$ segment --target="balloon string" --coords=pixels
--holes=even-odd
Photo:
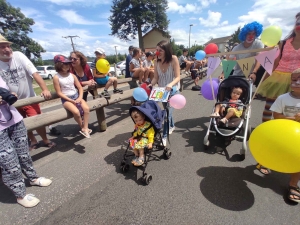
[[[255,96],[257,93],[261,85],[261,84],[263,81],[267,73],[267,71],[265,71],[256,89],[252,97],[250,102],[249,103],[247,107],[247,111],[251,105],[253,100],[254,100]]]
[[[212,82],[212,78],[210,74],[209,79],[210,77],[210,84],[212,91],[213,99],[215,102],[216,104],[215,93],[214,95],[214,90]]]

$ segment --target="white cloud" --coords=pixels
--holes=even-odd
[[[194,13],[198,13],[202,10],[201,9],[197,4],[186,4],[185,6],[177,4],[176,2],[169,2],[167,12],[171,12],[174,13],[178,12],[179,14]]]
[[[105,24],[107,23],[101,22],[96,22],[88,20],[87,20],[81,16],[76,13],[76,11],[70,10],[61,10],[57,12],[57,15],[66,20],[68,23],[73,24],[90,25],[94,25]]]
[[[41,1],[48,2],[59,5],[75,5],[88,6],[92,6],[102,4],[111,4],[111,0],[100,0],[102,1],[96,0],[39,0]]]
[[[209,10],[208,13],[208,17],[207,19],[203,19],[202,17],[199,18],[200,24],[204,25],[206,27],[213,27],[218,26],[222,16],[223,15],[219,12],[214,12]]]
[[[217,0],[198,0],[201,4],[202,7],[205,8],[209,6],[211,4],[213,4],[217,2]]]

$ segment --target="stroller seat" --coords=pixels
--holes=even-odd
[[[145,120],[151,123],[151,125],[154,129],[155,133],[154,140],[152,147],[152,149],[144,148],[145,160],[143,165],[139,167],[143,172],[142,179],[144,183],[148,185],[152,179],[152,175],[145,172],[148,162],[151,157],[153,152],[163,151],[163,155],[165,159],[169,159],[171,156],[171,151],[163,145],[161,132],[160,132],[163,127],[162,125],[165,119],[166,111],[161,109],[159,105],[154,101],[149,100],[138,106],[132,106],[129,111],[129,115],[135,109],[141,111],[145,116]],[[127,147],[124,154],[123,159],[120,166],[120,170],[125,173],[130,169],[130,165],[127,163],[127,159],[132,157],[135,155],[129,151],[130,147],[130,143],[128,143]]]
[[[251,131],[251,127],[249,125],[249,121],[251,110],[245,107],[250,104],[251,100],[252,92],[252,81],[246,79],[243,75],[242,77],[238,76],[230,76],[221,82],[219,88],[218,87],[217,101],[216,105],[223,103],[226,99],[230,99],[231,92],[233,87],[242,87],[243,92],[239,99],[241,100],[244,105],[243,109],[243,113],[240,118],[234,117],[230,118],[226,124],[220,122],[220,118],[211,118],[210,121],[209,127],[203,141],[203,143],[206,149],[209,147],[209,134],[211,133],[222,136],[225,141],[227,147],[228,143],[228,139],[230,142],[235,139],[243,139],[243,145],[241,150],[241,154],[245,156],[245,151],[247,150],[247,146],[246,141],[249,136]],[[215,106],[212,111],[214,113]]]

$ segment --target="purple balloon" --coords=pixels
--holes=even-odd
[[[219,85],[220,81],[219,78],[212,78],[212,80],[217,82]]]
[[[217,98],[218,89],[219,85],[218,82],[217,82],[214,80],[212,78],[211,82],[209,78],[208,80],[205,81],[201,87],[201,92],[203,97],[208,100],[214,100],[212,92],[211,83],[213,88],[214,93],[214,97]]]

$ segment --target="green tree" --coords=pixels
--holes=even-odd
[[[112,32],[111,31],[111,35],[116,36],[122,40],[129,41],[136,38],[138,36],[139,43],[139,47],[144,51],[144,44],[142,38],[143,33],[147,32],[150,28],[157,28],[163,32],[163,35],[168,36],[168,32],[167,30],[169,22],[167,18],[166,10],[168,7],[168,0],[113,0],[113,3],[111,11],[112,14],[109,18],[110,23]]]
[[[240,29],[242,28],[238,27],[238,28],[231,36],[233,37],[229,40],[228,44],[228,48],[226,45],[227,51],[231,51],[232,47],[235,43],[239,43],[241,42],[238,37],[239,33],[240,33]]]
[[[7,39],[13,43],[12,47],[14,50],[23,52],[26,56],[34,62],[40,62],[39,58],[41,57],[41,53],[46,51],[35,41],[27,36],[32,31],[31,26],[34,25],[34,20],[30,18],[25,17],[23,13],[21,12],[20,8],[16,8],[12,6],[4,0],[0,0],[0,34],[7,38]]]

